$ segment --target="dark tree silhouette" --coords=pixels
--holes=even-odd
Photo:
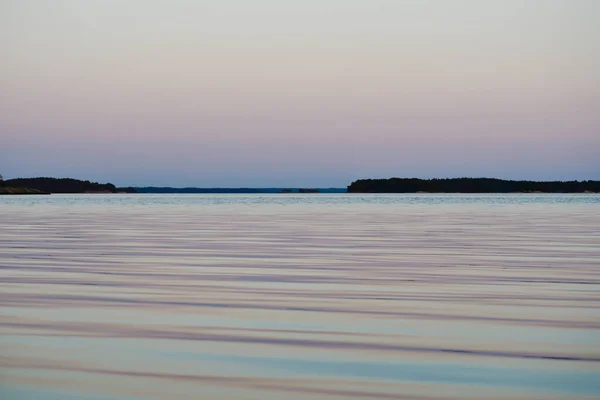
[[[97,192],[117,192],[117,188],[111,183],[102,184],[95,182],[85,181],[68,178],[56,178],[41,177],[37,178],[25,178],[11,179],[3,182],[6,186],[35,189],[45,192],[52,193],[74,193]]]
[[[364,179],[353,182],[348,188],[348,192],[361,193],[414,193],[419,192],[442,193],[500,193],[523,192],[573,193],[594,192],[600,192],[600,181],[554,181],[550,182],[524,181],[515,181],[490,178],[469,178],[435,179],[426,180],[413,178],[393,178],[389,179]]]

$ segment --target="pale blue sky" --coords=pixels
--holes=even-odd
[[[273,0],[85,0],[4,0],[0,2],[0,88],[0,172],[6,176],[67,176],[131,185],[216,186],[343,186],[360,177],[425,177],[482,176],[536,179],[600,179],[600,23],[600,0],[313,0],[295,1]]]

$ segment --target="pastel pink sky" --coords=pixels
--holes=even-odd
[[[592,0],[429,0],[218,0],[57,0],[53,1],[3,0],[0,4],[0,172],[6,177],[48,176],[73,177],[131,185],[251,187],[285,186],[342,187],[356,179],[367,177],[432,177],[483,176],[522,179],[600,179],[600,1]]]

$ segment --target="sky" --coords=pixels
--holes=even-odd
[[[260,187],[344,187],[359,178],[416,177],[490,177],[543,180],[600,179],[600,1],[596,0],[217,0],[0,0],[0,172],[5,178],[43,176],[70,177],[137,186]]]

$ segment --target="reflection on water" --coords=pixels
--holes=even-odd
[[[600,386],[600,195],[197,195],[54,195],[0,198],[0,398],[5,399],[419,399],[596,399]]]

